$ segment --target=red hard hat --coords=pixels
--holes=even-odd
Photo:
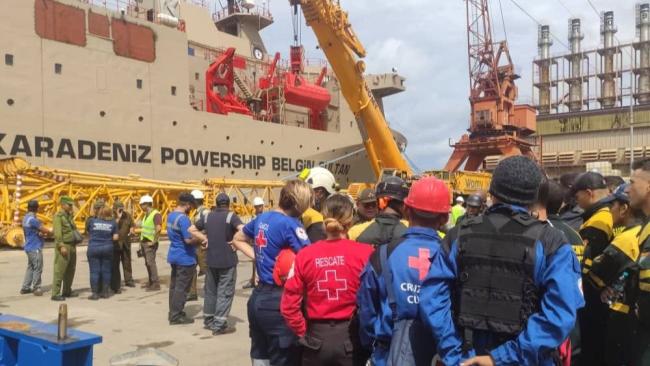
[[[404,202],[406,206],[410,207],[417,210],[432,213],[439,213],[444,214],[449,213],[451,207],[450,202],[450,194],[446,185],[443,181],[433,177],[426,177],[414,182],[411,187],[408,196]]]

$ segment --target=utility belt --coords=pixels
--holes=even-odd
[[[342,324],[350,324],[350,322],[352,318],[348,319],[337,320],[321,319],[309,319],[308,322],[309,324],[320,325],[325,325],[336,326]]]
[[[262,290],[270,291],[279,290],[283,290],[283,288],[274,284],[268,284],[260,282],[259,282],[255,289]]]

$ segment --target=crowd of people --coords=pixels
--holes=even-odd
[[[500,162],[493,174],[489,191],[453,199],[445,183],[431,176],[409,183],[398,177],[388,177],[358,195],[356,201],[338,191],[334,176],[324,168],[313,168],[283,185],[276,209],[265,212],[262,198],[255,198],[256,216],[246,224],[231,210],[228,194],[218,194],[211,210],[199,191],[179,195],[176,208],[167,215],[167,233],[170,243],[167,260],[171,266],[168,321],[170,325],[194,323],[184,311],[185,302],[196,298],[196,275],[206,274],[202,325],[216,336],[237,331],[228,321],[237,275],[238,251],[254,260],[254,273],[245,286],[253,288],[247,307],[252,365],[419,365],[566,365],[650,366],[650,223],[650,160],[635,163],[629,184],[619,177],[606,177],[594,172],[566,175],[557,180],[548,178],[535,162],[525,157],[509,157]],[[123,265],[125,286],[133,286],[129,241],[136,224],[118,201],[111,209],[98,200],[85,228],[89,236],[88,257],[93,301],[120,291],[119,265]],[[75,245],[82,240],[70,216],[74,202],[68,197],[61,197],[61,210],[54,218],[55,253],[53,300],[74,296],[71,287],[75,269]],[[50,233],[37,219],[38,202],[32,201],[24,221],[28,267],[21,293],[41,294],[42,235]],[[148,195],[139,200],[145,214],[141,224],[139,256],[144,256],[148,274],[147,291],[161,290],[155,259],[163,219]]]

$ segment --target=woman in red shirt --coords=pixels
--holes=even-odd
[[[353,221],[353,202],[347,197],[336,193],[326,200],[322,211],[327,239],[315,243],[303,249],[296,255],[293,272],[287,280],[281,302],[281,312],[287,324],[300,339],[300,343],[304,346],[302,365],[355,365],[355,356],[361,353],[356,329],[351,329],[356,308],[356,294],[360,284],[360,274],[365,266],[373,249],[370,245],[362,244],[347,239],[347,232]],[[303,297],[305,301],[306,319],[302,311]]]

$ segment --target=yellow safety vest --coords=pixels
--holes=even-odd
[[[146,239],[153,242],[155,238],[156,230],[154,219],[157,214],[159,214],[158,210],[153,209],[143,220],[142,225],[141,236],[141,240]]]

